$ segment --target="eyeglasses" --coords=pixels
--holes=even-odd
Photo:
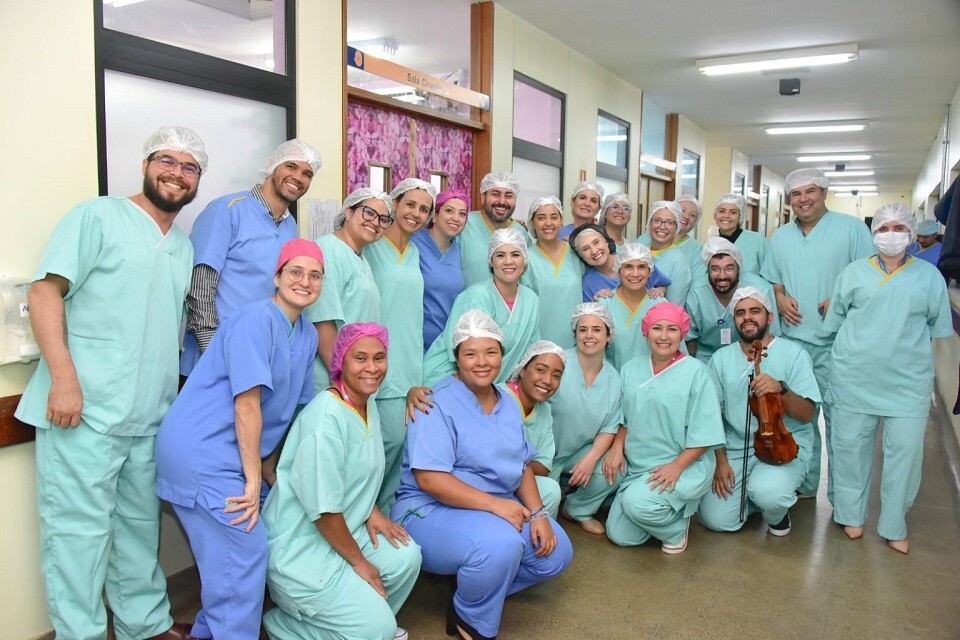
[[[616,203],[609,205],[608,209],[612,210],[619,211],[626,213],[632,213],[632,206],[628,204],[618,204]]]
[[[180,162],[168,155],[159,155],[154,158],[162,168],[168,171],[174,171],[178,166],[182,168],[182,173],[187,176],[192,178],[196,178],[200,176],[202,172],[201,168],[197,164],[190,162]]]
[[[394,222],[394,218],[387,215],[380,214],[374,209],[368,206],[362,206],[361,213],[364,220],[368,221],[372,221],[376,220],[382,229],[387,229]]]
[[[718,275],[722,273],[724,275],[732,275],[736,274],[739,268],[738,265],[729,265],[722,267],[715,265],[711,265],[708,272],[712,275]]]
[[[663,227],[672,228],[677,228],[677,220],[669,220],[653,218],[650,221],[650,226],[653,228]]]
[[[302,268],[294,266],[295,267],[286,267],[281,270],[286,273],[293,282],[300,282],[306,274],[311,284],[318,285],[322,283],[325,278],[325,273],[318,271],[313,271],[305,272]]]

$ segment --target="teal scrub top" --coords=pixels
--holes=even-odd
[[[687,297],[686,310],[690,318],[690,329],[685,340],[698,340],[696,358],[706,364],[716,351],[726,345],[734,343],[739,340],[732,314],[729,309],[721,304],[708,281],[693,287]],[[738,287],[753,286],[765,294],[774,306],[773,316],[767,332],[778,337],[782,333],[772,285],[754,273],[741,272]]]
[[[770,250],[770,246],[766,238],[762,235],[756,232],[744,229],[737,238],[735,245],[740,252],[743,260],[743,264],[741,268],[741,274],[746,272],[759,275],[762,267]]]
[[[379,291],[369,264],[333,233],[321,237],[316,241],[324,254],[325,278],[318,300],[304,310],[303,316],[310,322],[315,324],[324,321],[334,321],[338,330],[345,324],[357,322],[381,322],[381,300]],[[318,393],[327,388],[330,383],[329,373],[318,356],[315,362],[315,385]]]
[[[688,236],[685,238],[679,239],[674,243],[673,247],[680,251],[685,257],[690,270],[693,287],[699,283],[706,280],[707,274],[707,270],[701,257],[703,245],[698,239]]]
[[[566,349],[574,346],[575,342],[570,325],[570,318],[576,305],[582,303],[582,280],[584,273],[584,265],[573,253],[572,249],[565,243],[563,256],[556,265],[536,244],[529,250],[529,266],[520,281],[535,291],[540,299],[550,302],[540,307],[539,327],[542,338],[553,342]]]
[[[478,309],[489,315],[503,331],[504,337],[503,346],[505,351],[501,369],[496,379],[497,384],[506,381],[530,344],[540,339],[539,322],[540,313],[538,296],[532,289],[521,284],[511,312],[495,286],[492,276],[488,276],[487,280],[469,287],[457,297],[444,330],[424,356],[424,385],[431,386],[447,376],[456,373],[456,364],[453,352],[453,335],[459,318],[469,309]]]
[[[550,405],[545,402],[536,404],[530,414],[524,415],[520,399],[515,391],[508,385],[504,385],[508,393],[516,402],[523,420],[524,434],[528,445],[534,449],[536,453],[532,461],[541,463],[547,470],[551,470],[556,450],[553,431],[553,419]]]
[[[33,278],[34,282],[52,273],[69,280],[69,289],[63,300],[67,344],[83,394],[82,421],[101,434],[125,436],[155,435],[162,419],[177,394],[179,362],[180,331],[192,269],[193,248],[186,234],[175,225],[164,235],[149,214],[125,197],[102,197],[80,203],[63,218],[53,232]],[[16,415],[22,421],[40,428],[50,428],[46,413],[51,380],[47,363],[43,356],[22,395]]]
[[[647,295],[635,311],[631,311],[617,290],[613,296],[598,301],[608,308],[613,316],[616,329],[614,340],[607,350],[607,356],[617,370],[621,370],[624,364],[633,358],[649,356],[650,350],[646,338],[642,335],[641,326],[643,318],[650,308],[659,303],[665,302],[665,298],[651,298]]]
[[[464,229],[458,237],[461,254],[461,267],[464,279],[465,288],[489,278],[491,274],[489,264],[489,242],[495,229],[490,225],[485,213],[481,211],[474,211],[469,213]],[[515,220],[510,220],[510,226],[520,231],[527,240],[528,247],[530,240],[525,228]]]
[[[803,319],[800,325],[782,324],[783,336],[820,347],[829,347],[832,341],[830,336],[821,331],[823,322],[818,310],[819,303],[833,295],[835,282],[843,269],[852,262],[876,253],[870,233],[863,221],[853,216],[827,211],[808,234],[804,235],[794,220],[775,231],[760,275],[772,284],[783,284],[787,294],[796,299]]]
[[[615,434],[623,422],[621,381],[619,373],[609,361],[605,361],[593,383],[587,388],[576,349],[566,349],[566,365],[558,391],[548,401],[552,411],[554,440],[556,449],[555,459],[564,459],[574,454],[601,433]]]
[[[418,247],[411,240],[402,254],[389,238],[384,237],[363,249],[363,256],[369,265],[380,294],[382,324],[388,329],[389,338],[387,374],[377,394],[378,398],[405,398],[410,387],[422,385],[423,371],[423,315],[424,281],[420,267],[420,259]]]
[[[754,370],[753,363],[747,360],[738,341],[717,351],[709,363],[709,367],[717,382],[720,393],[726,439],[725,445],[729,458],[742,460],[749,379]],[[784,338],[776,338],[767,346],[767,354],[761,361],[761,372],[785,383],[792,392],[817,404],[821,403],[820,391],[814,374],[812,361],[808,353],[796,343]],[[784,424],[798,442],[802,439],[813,445],[813,428],[812,422],[801,422],[784,414]],[[757,419],[751,415],[748,455],[753,453],[753,434],[757,427]]]
[[[686,448],[723,446],[725,437],[716,387],[707,367],[692,357],[684,356],[658,374],[653,376],[651,359],[637,358],[626,364],[621,371],[624,416],[627,433],[624,450],[628,465],[627,475],[621,487],[627,486],[657,466],[671,462]],[[665,501],[688,516],[695,512],[699,498],[710,486],[716,459],[708,451],[685,469],[674,492],[661,494]]]
[[[365,525],[373,509],[384,474],[384,454],[376,403],[368,400],[366,421],[334,392],[326,390],[316,396],[301,412],[290,429],[277,465],[276,480],[261,510],[261,518],[266,529],[269,548],[268,581],[282,586],[271,590],[271,595],[286,612],[299,611],[295,603],[286,601],[286,594],[308,591],[317,597],[321,606],[342,596],[338,591],[324,588],[329,584],[341,584],[341,573],[353,570],[318,531],[314,523],[323,513],[341,513],[352,536],[359,543],[369,538]]]
[[[883,273],[875,256],[851,264],[840,273],[824,326],[826,332],[836,332],[832,352],[827,401],[847,411],[889,417],[923,417],[928,415],[935,373],[931,338],[948,337],[953,333],[951,312],[944,279],[939,270],[922,260],[908,256],[906,263],[890,274]]]
[[[685,255],[673,246],[657,251],[651,250],[652,256],[658,270],[662,271],[671,281],[671,285],[667,289],[665,296],[668,301],[683,306],[692,282],[692,276]]]

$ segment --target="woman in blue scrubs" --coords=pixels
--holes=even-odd
[[[600,225],[588,224],[577,228],[569,238],[570,245],[586,267],[582,282],[582,302],[588,302],[611,296],[620,282],[616,267],[616,256],[617,246]],[[654,268],[647,284],[650,297],[661,297],[673,282],[661,272]]]
[[[300,314],[318,298],[324,277],[324,258],[316,243],[296,238],[283,245],[275,272],[276,293],[272,298],[244,306],[219,329],[163,421],[157,439],[158,497],[170,501],[187,535],[201,576],[201,608],[191,632],[192,637],[240,640],[258,640],[267,567],[267,538],[258,514],[265,485],[265,459],[276,450],[288,428],[296,406],[310,401],[314,395],[312,367],[317,345],[316,330]]]
[[[456,361],[456,372],[436,385],[430,413],[420,412],[409,426],[400,487],[391,517],[401,523],[422,549],[424,570],[443,575],[456,574],[457,586],[447,614],[447,633],[469,639],[495,638],[498,634],[505,597],[562,573],[572,560],[572,547],[565,533],[544,509],[531,463],[536,455],[525,439],[519,405],[494,384],[502,366],[503,332],[487,314],[472,309],[459,318],[450,337]]]
[[[426,228],[415,233],[411,238],[419,250],[420,268],[424,283],[423,308],[423,342],[424,354],[444,329],[455,299],[465,288],[460,259],[460,248],[457,236],[464,230],[469,210],[469,197],[458,190],[446,190],[437,195],[434,215]]]

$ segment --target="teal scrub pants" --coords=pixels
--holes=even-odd
[[[796,459],[784,465],[773,465],[762,462],[751,454],[748,460],[746,492],[747,503],[745,516],[760,510],[766,524],[774,525],[780,522],[797,500],[796,491],[807,472],[810,450],[809,442],[798,442],[801,448]],[[742,457],[729,460],[736,478],[733,490],[725,499],[718,497],[711,489],[701,499],[698,511],[699,520],[706,528],[716,531],[738,531],[743,525],[739,519],[739,515],[743,462]]]
[[[602,466],[606,457],[605,453],[597,463],[586,485],[581,485],[567,495],[564,506],[566,514],[578,521],[584,521],[593,518],[605,500],[616,491],[623,477],[618,475],[617,481],[612,485],[608,483],[602,471]],[[586,455],[593,446],[592,440],[574,454],[566,458],[555,459],[551,476],[558,480],[562,474],[570,471],[582,457]]]
[[[40,561],[46,585],[48,609],[57,638],[76,640],[103,640],[107,633],[107,617],[102,595],[104,591],[114,615],[114,628],[118,640],[134,640],[159,634],[171,627],[165,577],[158,564],[160,502],[156,495],[155,436],[103,436],[83,422],[77,428],[37,428],[36,433],[36,480],[41,539]]]
[[[318,576],[314,586],[283,581],[281,572],[271,574],[268,580],[272,597],[285,605],[270,610],[264,615],[263,623],[271,640],[393,640],[397,627],[395,615],[410,594],[418,577],[421,561],[421,548],[413,541],[395,548],[380,534],[376,550],[364,530],[360,546],[363,556],[379,570],[381,579],[388,596],[385,600],[339,556],[334,557],[335,566],[329,567],[330,580]],[[328,602],[330,593],[338,594],[332,602]]]
[[[561,489],[559,483],[555,480],[549,477],[543,476],[535,476],[536,481],[544,509],[549,513],[552,518],[556,519],[558,514],[561,497]]]
[[[388,515],[396,499],[396,492],[400,484],[400,475],[407,430],[405,424],[406,398],[377,398],[376,402],[380,419],[385,459],[385,465],[384,476],[377,499],[377,504],[381,512]]]
[[[822,444],[825,438],[827,446],[828,486],[827,497],[833,503],[832,451],[830,432],[832,422],[830,408],[827,403],[821,403],[812,420],[814,440],[806,476],[798,489],[799,493],[806,496],[816,495],[819,487],[821,475],[821,454]],[[807,352],[812,358],[814,369],[814,374],[822,397],[827,398],[831,347],[822,347],[801,341],[797,341]],[[824,422],[824,435],[821,436],[819,424],[821,414]]]
[[[622,484],[614,499],[606,524],[607,537],[619,546],[633,546],[644,544],[651,536],[666,544],[678,545],[683,539],[687,528],[688,512],[697,505],[704,492],[704,483],[685,483],[682,474],[673,493],[660,493],[646,482],[650,472],[646,472],[628,483]]]
[[[883,420],[882,465],[880,488],[881,508],[877,530],[879,535],[889,540],[901,540],[907,538],[906,513],[912,506],[920,485],[923,454],[923,441],[928,417],[885,417],[849,412],[833,406],[832,413],[836,423],[833,432],[834,478],[834,521],[844,526],[865,526],[872,471],[874,446],[878,433],[880,420]]]

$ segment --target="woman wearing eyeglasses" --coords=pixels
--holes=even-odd
[[[735,244],[741,254],[744,261],[740,272],[751,273],[759,275],[761,267],[770,249],[767,239],[762,235],[754,231],[746,230],[741,227],[741,216],[745,213],[746,201],[744,197],[736,194],[724,194],[717,199],[714,211],[714,218],[719,230],[719,236]]]
[[[258,640],[267,567],[267,537],[258,515],[264,490],[273,480],[269,466],[261,462],[278,448],[298,404],[306,404],[314,397],[313,370],[317,341],[316,331],[300,314],[319,297],[324,277],[324,256],[315,242],[296,238],[284,244],[274,272],[275,296],[266,300],[250,303],[231,315],[218,330],[162,422],[156,441],[157,495],[171,503],[187,535],[202,579],[201,608],[191,632],[191,637]]]
[[[604,200],[600,216],[599,223],[619,247],[629,241],[627,228],[631,219],[632,209],[628,195],[624,193],[609,194]]]
[[[657,265],[657,269],[661,271],[671,280],[671,284],[667,290],[666,297],[668,301],[683,306],[692,281],[692,276],[686,257],[674,246],[683,212],[681,208],[675,201],[656,201],[650,207],[651,215],[648,226],[651,254]]]
[[[411,388],[423,384],[423,329],[424,279],[420,269],[419,249],[411,240],[411,235],[424,227],[433,211],[437,189],[431,184],[415,178],[408,178],[401,181],[390,194],[396,221],[385,230],[382,238],[364,249],[363,256],[369,264],[380,293],[382,322],[389,330],[391,365],[375,398],[380,418],[385,460],[385,473],[377,501],[381,511],[389,513],[399,481],[405,434],[406,395]]]
[[[330,385],[329,370],[333,347],[338,331],[344,324],[356,322],[381,322],[381,300],[379,290],[368,262],[362,255],[364,248],[381,239],[386,229],[394,223],[392,203],[388,195],[378,190],[365,187],[353,191],[346,199],[334,223],[335,231],[316,240],[327,258],[328,269],[324,288],[319,299],[304,311],[304,315],[316,328],[318,336],[318,357],[315,363],[315,384],[318,393]]]

